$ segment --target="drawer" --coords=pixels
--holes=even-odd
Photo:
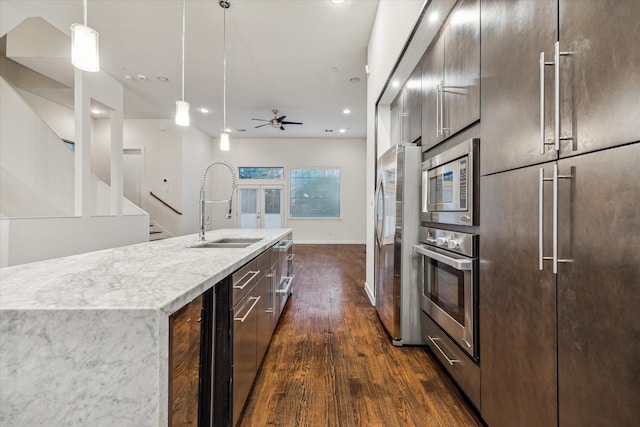
[[[271,269],[272,263],[271,258],[273,250],[269,249],[257,257],[257,269],[260,271],[259,278],[268,273]]]
[[[232,274],[232,306],[233,306],[242,299],[245,294],[254,286],[261,275],[264,271],[261,272],[255,259],[254,259]]]
[[[454,379],[460,388],[476,407],[478,410],[480,407],[480,367],[462,350],[448,336],[427,314],[421,311],[420,316],[423,337],[435,356]]]

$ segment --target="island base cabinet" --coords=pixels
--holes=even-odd
[[[210,400],[210,372],[211,365],[203,362],[211,359],[211,343],[210,310],[213,291],[209,290],[172,315],[169,319],[169,365],[170,369],[169,384],[169,426],[195,426],[202,425],[202,421],[209,418],[209,404],[201,404]]]

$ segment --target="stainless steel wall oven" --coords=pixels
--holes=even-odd
[[[420,244],[414,246],[414,251],[421,255],[420,272],[420,307],[429,316],[472,358],[478,359],[477,332],[477,277],[478,269],[477,246],[477,236],[473,234],[423,227],[420,230]],[[435,338],[427,336],[432,345],[443,351]]]

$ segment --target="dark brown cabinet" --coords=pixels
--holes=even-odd
[[[637,388],[637,356],[640,351],[640,326],[636,320],[640,297],[637,286],[640,275],[640,238],[635,230],[640,230],[640,168],[636,165],[640,155],[640,143],[628,145],[529,167],[481,177],[480,278],[481,414],[490,426],[633,426],[640,417],[640,395]]]
[[[423,151],[434,146],[479,120],[480,114],[480,2],[476,0],[463,0],[458,3],[449,16],[438,36],[422,59],[422,139]]]
[[[538,1],[482,0],[482,71],[482,93],[481,97],[482,131],[481,170],[484,175],[619,145],[640,140],[640,102],[640,73],[636,70],[640,59],[640,50],[634,47],[640,37],[640,28],[637,24],[640,14],[640,1],[622,0],[614,4],[606,0],[542,0]]]
[[[557,417],[556,338],[556,290],[555,277],[549,268],[539,271],[538,258],[538,191],[539,167],[532,167],[480,178],[481,203],[479,300],[480,318],[481,414],[490,427],[510,426],[539,427],[555,425]],[[551,204],[547,202],[545,216],[545,230],[551,230]],[[551,199],[551,187],[547,185],[544,191],[545,198]],[[551,236],[547,234],[545,247],[550,248]],[[545,171],[549,177],[552,169],[548,167]]]

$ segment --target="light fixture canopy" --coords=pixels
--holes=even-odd
[[[72,43],[71,61],[74,66],[82,70],[90,72],[95,72],[99,71],[99,35],[95,30],[85,25],[75,23],[70,26]]]
[[[190,126],[190,105],[187,101],[176,101],[176,105],[175,124],[182,126]]]
[[[223,151],[229,151],[230,149],[230,145],[229,134],[225,132],[224,132],[220,134],[220,150]]]

